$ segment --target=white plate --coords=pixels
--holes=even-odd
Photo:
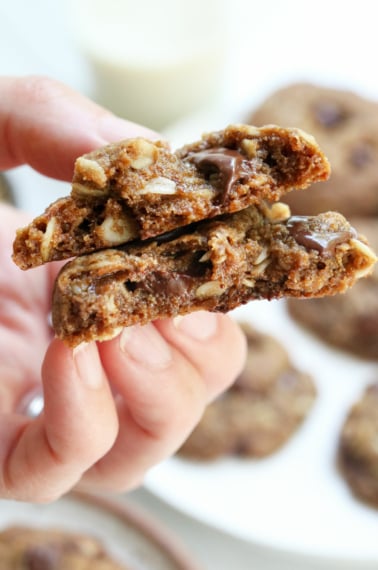
[[[363,362],[327,348],[293,323],[287,315],[284,302],[271,302],[257,301],[233,312],[235,317],[249,321],[262,330],[272,333],[287,347],[294,363],[303,370],[312,372],[318,387],[318,397],[314,408],[304,424],[286,446],[269,458],[258,460],[225,459],[209,463],[197,463],[177,458],[170,459],[150,472],[145,482],[147,488],[173,506],[194,517],[232,535],[261,545],[309,556],[349,562],[364,563],[374,562],[378,568],[378,511],[359,502],[351,494],[337,469],[335,460],[340,428],[349,407],[378,371],[374,363]]]
[[[15,525],[24,525],[41,528],[57,528],[73,532],[86,533],[101,540],[109,554],[132,570],[195,570],[197,567],[190,557],[172,535],[163,529],[159,522],[151,518],[135,507],[128,505],[120,505],[109,499],[93,495],[81,493],[64,497],[58,501],[47,505],[40,505],[11,501],[2,501],[0,509],[0,529]]]
[[[287,348],[294,363],[303,370],[311,372],[318,387],[318,399],[312,412],[303,426],[283,449],[269,458],[255,461],[251,460],[225,459],[211,463],[197,463],[177,458],[170,459],[150,472],[145,483],[148,489],[183,512],[239,538],[261,545],[316,559],[324,559],[351,564],[353,568],[378,567],[378,511],[363,504],[353,497],[336,467],[336,453],[341,425],[350,406],[374,377],[378,377],[378,364],[353,358],[342,352],[331,349],[298,326],[288,316],[284,301],[254,302],[233,312],[235,318],[248,320],[255,326],[276,336]],[[228,121],[215,112],[186,121],[168,131],[167,135],[176,146],[194,139],[204,130],[222,128]]]

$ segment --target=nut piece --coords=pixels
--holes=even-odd
[[[253,277],[258,277],[263,274],[265,270],[269,265],[271,263],[271,259],[267,256],[261,263],[254,265],[253,266],[250,271],[250,275]]]
[[[258,141],[255,139],[243,139],[241,143],[241,147],[242,149],[245,153],[248,158],[251,159],[255,157],[257,153],[258,145]]]
[[[55,216],[48,221],[41,243],[40,249],[41,257],[44,262],[48,261],[50,257],[50,246],[53,236],[57,224]]]
[[[115,245],[127,242],[136,237],[137,234],[134,229],[132,223],[123,218],[116,219],[110,216],[107,216],[101,225],[96,228],[96,233],[106,245]]]
[[[79,157],[76,161],[75,166],[75,170],[76,174],[79,174],[81,179],[85,181],[89,181],[94,183],[97,187],[102,188],[106,187],[107,179],[106,174],[104,170],[98,163],[93,160],[88,159],[84,157]]]
[[[263,131],[263,128],[259,128],[252,125],[248,125],[244,127],[244,130],[248,136],[254,137],[258,137],[260,136],[262,131]]]
[[[174,181],[164,177],[157,177],[148,182],[145,186],[140,192],[140,194],[147,194],[152,193],[150,194],[172,195],[176,193],[176,184]]]
[[[205,283],[204,283],[197,288],[196,292],[196,296],[197,298],[208,297],[214,297],[222,295],[223,291],[223,290],[219,282],[220,281],[210,281]]]
[[[101,197],[106,196],[109,192],[108,188],[97,188],[92,186],[88,186],[77,182],[72,183],[72,191],[71,193],[73,197],[88,196],[97,197]]]
[[[353,250],[361,254],[364,259],[365,265],[361,269],[355,270],[355,275],[357,279],[359,279],[368,275],[372,272],[374,266],[377,261],[377,257],[371,248],[364,243],[358,239],[354,238],[350,240],[350,245]]]
[[[157,151],[155,146],[151,143],[143,139],[139,139],[135,141],[133,150],[135,150],[135,157],[130,158],[130,166],[135,169],[139,169],[146,168],[150,166],[156,161],[157,155]]]
[[[270,205],[266,204],[263,205],[263,212],[266,218],[272,223],[280,223],[286,220],[291,216],[291,212],[289,206],[281,202],[276,202]]]
[[[265,247],[263,247],[260,253],[254,261],[253,263],[254,265],[258,265],[267,259],[269,254],[268,253],[268,249]]]
[[[247,278],[243,280],[242,283],[245,287],[252,288],[255,286],[255,280],[249,279],[247,279]]]

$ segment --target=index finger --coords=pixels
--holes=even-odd
[[[140,136],[156,139],[157,134],[146,128],[119,118],[90,100],[61,83],[45,77],[32,76],[28,77],[0,77],[0,169],[7,169],[26,163],[43,174],[62,180],[71,180],[74,162],[77,157],[93,149],[118,140]]]

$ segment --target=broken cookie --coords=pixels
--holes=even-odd
[[[263,200],[276,201],[291,189],[302,189],[313,183],[328,178],[330,169],[327,160],[312,137],[297,129],[284,129],[276,126],[254,127],[242,125],[232,125],[223,130],[205,135],[200,141],[171,152],[167,143],[150,141],[142,138],[126,140],[94,151],[76,159],[71,195],[58,200],[50,206],[28,226],[18,230],[14,245],[14,260],[20,268],[27,269],[52,260],[66,259],[108,247],[112,247],[137,239],[147,239],[200,220],[238,211]]]
[[[268,206],[262,203],[235,213],[196,223],[151,239],[100,251],[76,258],[64,266],[56,280],[53,298],[53,326],[57,335],[72,347],[83,341],[102,340],[114,337],[123,327],[135,324],[144,324],[152,320],[179,315],[202,309],[219,312],[226,312],[253,299],[276,299],[284,296],[299,297],[317,297],[342,292],[360,277],[369,273],[377,257],[341,214],[331,212],[311,217],[290,217],[288,207],[278,203]]]

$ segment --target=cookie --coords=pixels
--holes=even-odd
[[[378,170],[376,166],[378,162],[378,103],[361,97],[352,92],[303,83],[290,85],[275,92],[253,111],[247,121],[254,125],[263,125],[269,123],[279,124],[288,127],[298,127],[312,133],[330,161],[332,172],[328,181],[323,184],[312,187],[308,192],[290,194],[283,200],[290,205],[293,214],[316,214],[330,210],[339,211],[347,216],[355,216],[378,215]]]
[[[256,458],[264,457],[273,453],[285,444],[304,421],[311,409],[316,398],[316,388],[311,376],[299,371],[291,364],[287,352],[280,342],[270,335],[258,331],[249,326],[243,325],[243,329],[246,335],[248,348],[246,365],[234,384],[221,396],[207,407],[199,423],[178,452],[183,457],[200,460],[211,460],[228,455]]]
[[[53,529],[36,529],[25,527],[10,527],[0,532],[0,568],[8,570],[128,570],[111,558],[104,549],[103,545],[96,539],[89,536]]]
[[[368,386],[361,398],[353,405],[346,418],[340,434],[339,457],[339,464],[344,477],[355,496],[378,509],[378,448],[377,444],[378,438],[378,381]]]
[[[300,297],[321,296],[343,291],[360,277],[369,273],[376,260],[375,255],[340,213],[328,213],[313,217],[288,217],[288,207],[275,202],[270,208],[262,204],[161,235],[150,240],[100,251],[73,259],[63,267],[56,279],[53,296],[52,319],[56,335],[72,347],[83,341],[111,339],[125,326],[143,324],[156,319],[181,315],[200,309],[218,312],[226,312],[253,299],[274,299],[286,296]]]
[[[305,327],[324,341],[331,345],[363,358],[378,360],[378,266],[375,266],[373,273],[365,279],[361,280],[344,294],[333,297],[301,300],[295,299],[288,299],[288,309],[290,314],[300,325]],[[378,252],[378,218],[361,218],[352,220],[353,224],[361,233],[367,237],[374,250]]]
[[[247,353],[246,360],[243,371],[240,374],[237,381],[237,388],[256,391],[262,393],[269,391],[280,374],[291,367],[288,352],[284,347],[276,338],[269,334],[265,334],[245,323],[241,324],[247,340]]]
[[[94,151],[77,159],[73,179],[71,195],[55,202],[28,226],[19,230],[15,239],[13,259],[20,268],[25,269],[50,261],[68,258],[138,239],[146,239],[201,220],[240,210],[263,199],[276,201],[289,190],[306,188],[310,183],[326,179],[329,174],[329,163],[312,137],[296,129],[285,129],[270,126],[259,129],[242,125],[233,125],[221,131],[207,134],[199,141],[172,152],[167,143],[150,141],[142,138],[123,141]]]

